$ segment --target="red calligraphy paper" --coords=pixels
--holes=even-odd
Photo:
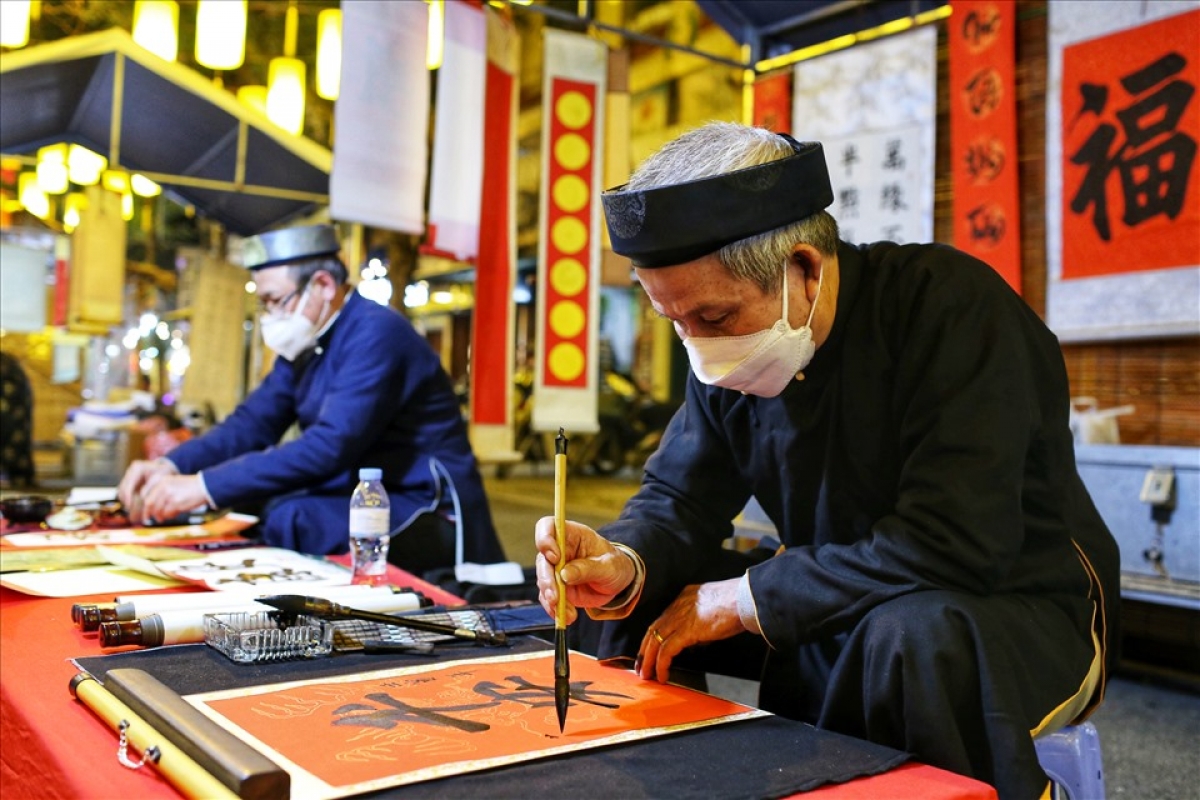
[[[1200,130],[1200,99],[1195,95],[1200,77],[1200,11],[1192,11],[1065,47],[1062,54],[1063,280],[1178,267],[1193,267],[1200,262],[1200,167],[1196,159]]]
[[[948,28],[949,40],[950,118],[953,185],[954,245],[988,263],[1001,274],[1015,291],[1021,292],[1020,219],[1015,71],[1015,9],[1012,0],[956,0]]]
[[[193,695],[188,700],[223,725],[250,742],[290,771],[294,796],[335,797],[458,774],[719,723],[762,716],[764,712],[677,686],[642,680],[628,670],[605,666],[588,656],[571,654],[571,702],[565,731],[560,733],[554,706],[552,653],[541,652],[422,666],[328,679]]]

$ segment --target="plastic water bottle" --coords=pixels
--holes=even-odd
[[[390,498],[382,483],[382,470],[377,468],[360,468],[359,481],[350,499],[349,524],[350,545],[353,561],[352,584],[380,585],[387,582],[387,557],[390,541]]]

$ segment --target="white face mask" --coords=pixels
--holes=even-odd
[[[290,315],[263,315],[260,320],[260,328],[264,343],[272,350],[285,359],[292,361],[316,342],[316,326],[303,313],[309,294],[311,284],[303,292],[295,310]]]
[[[811,324],[816,305],[815,298],[806,323],[801,328],[792,329],[788,320],[788,292],[787,267],[785,263],[784,274],[782,317],[771,328],[752,334],[737,336],[703,337],[684,337],[683,341],[693,371],[701,382],[766,398],[778,396],[796,375],[809,364],[815,352]],[[818,282],[817,299],[823,277],[823,270]]]

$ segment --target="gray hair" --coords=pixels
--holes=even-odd
[[[324,271],[330,274],[338,286],[348,281],[348,270],[339,258],[332,256],[322,256],[287,264],[287,273],[297,287],[306,285],[318,271]]]
[[[793,154],[793,148],[780,136],[765,129],[724,122],[711,122],[683,134],[665,145],[645,160],[634,172],[626,187],[632,191],[681,183],[730,172],[784,158]],[[834,255],[838,241],[838,227],[833,217],[824,210],[792,223],[724,246],[716,254],[719,261],[735,277],[756,282],[763,290],[773,294],[779,291],[782,266],[797,244],[809,244],[824,255]]]

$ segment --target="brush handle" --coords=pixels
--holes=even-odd
[[[557,603],[555,615],[555,628],[561,630],[566,628],[566,587],[560,573],[565,559],[566,549],[566,516],[565,503],[567,472],[567,448],[568,440],[561,427],[555,441],[554,513],[556,542],[559,554],[559,563],[554,573],[557,595]]]

